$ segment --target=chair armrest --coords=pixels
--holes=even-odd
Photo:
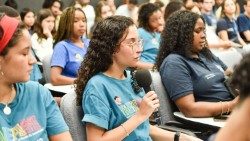
[[[193,131],[185,129],[184,129],[177,127],[170,126],[164,125],[158,125],[160,126],[156,126],[162,129],[174,132],[180,131],[179,132],[192,136],[197,137],[196,134],[200,134],[196,131]]]

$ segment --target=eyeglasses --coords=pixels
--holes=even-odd
[[[129,45],[130,49],[131,47],[134,52],[134,48],[137,47],[142,48],[143,40],[141,39],[135,41],[131,41],[127,43],[125,42],[128,47]]]

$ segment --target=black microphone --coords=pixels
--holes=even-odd
[[[141,70],[137,70],[135,73],[135,80],[136,80],[138,85],[144,89],[145,93],[149,92],[150,90],[151,92],[151,88],[150,86],[152,82],[152,78],[150,73],[149,70],[139,69]],[[158,108],[153,112],[153,117],[155,118],[157,125],[161,125],[162,121],[161,123],[161,118]]]

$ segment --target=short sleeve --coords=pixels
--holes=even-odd
[[[193,91],[193,87],[190,71],[189,73],[188,68],[183,61],[182,62],[180,58],[169,58],[169,60],[165,60],[162,65],[160,69],[160,73],[162,80],[163,83],[170,97],[173,101],[177,100],[179,98],[189,94]]]
[[[84,93],[84,98],[82,103],[83,103],[82,105],[84,113],[84,116],[82,120],[83,122],[87,122],[90,123],[95,124],[95,125],[108,130],[109,124],[110,118],[109,120],[110,114],[110,109],[104,99],[98,95],[98,91],[96,91],[93,89],[91,89]]]
[[[239,32],[243,32],[249,30],[248,27],[249,21],[248,23],[248,18],[243,15],[240,15],[237,19],[237,23]]]
[[[51,60],[51,67],[56,66],[58,66],[64,68],[66,66],[67,60],[68,57],[66,48],[65,49],[63,42],[65,41],[60,41],[62,42],[57,43],[54,49],[53,54]]]
[[[220,19],[217,23],[217,27],[216,32],[217,34],[221,31],[229,29],[228,28],[227,23],[225,19]]]
[[[50,91],[42,86],[40,87],[43,87],[44,91],[43,96],[44,94],[44,99],[46,114],[46,118],[47,122],[46,129],[48,133],[48,136],[56,135],[67,131],[69,130],[67,124],[66,124],[62,115],[57,104],[51,94]]]

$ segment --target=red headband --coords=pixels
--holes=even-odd
[[[3,34],[1,39],[0,40],[0,53],[1,53],[8,43],[12,37],[20,21],[14,18],[9,17],[5,15],[6,16],[3,16],[0,22],[0,26],[1,26],[3,30]]]

